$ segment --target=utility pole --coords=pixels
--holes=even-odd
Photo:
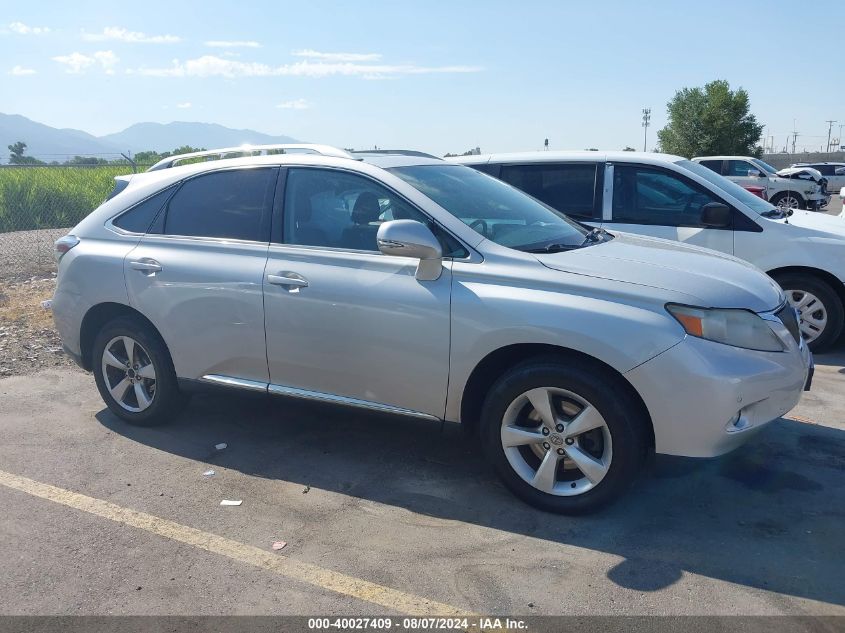
[[[830,146],[832,129],[833,124],[837,122],[838,121],[830,120],[825,121],[829,123],[829,127],[827,143],[827,151],[829,154],[830,150]]]
[[[642,125],[644,129],[644,139],[643,152],[647,151],[647,130],[649,126],[650,122],[651,110],[650,108],[643,108],[642,111]]]

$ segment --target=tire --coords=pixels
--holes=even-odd
[[[782,208],[799,209],[803,210],[807,208],[806,202],[803,197],[795,192],[790,191],[786,192],[781,192],[772,197],[770,201],[772,205]]]
[[[139,426],[155,426],[168,422],[183,409],[188,399],[179,389],[171,357],[164,342],[155,330],[139,319],[128,317],[120,317],[107,323],[95,338],[92,354],[92,367],[98,390],[109,409],[117,416],[131,424]],[[131,350],[133,363],[131,367],[125,366]]]
[[[518,365],[501,377],[489,390],[482,409],[480,427],[482,445],[486,456],[505,485],[518,497],[534,507],[560,514],[580,514],[592,512],[606,505],[624,492],[641,470],[648,452],[647,431],[649,422],[619,377],[600,365],[579,360],[573,363],[557,358],[545,358]],[[541,407],[550,404],[545,413],[553,413],[554,421],[550,426],[534,405],[535,401]],[[576,423],[589,431],[574,432]],[[526,444],[504,446],[512,441]]]
[[[841,298],[828,283],[811,275],[796,273],[787,273],[773,277],[786,292],[787,300],[800,312],[799,327],[811,351],[815,353],[827,350],[836,342],[842,331],[845,320],[845,312]]]

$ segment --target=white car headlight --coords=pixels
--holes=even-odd
[[[766,321],[752,311],[741,309],[712,309],[672,304],[667,304],[666,309],[682,326],[687,334],[712,341],[741,348],[763,351],[779,352],[784,351],[785,347]]]

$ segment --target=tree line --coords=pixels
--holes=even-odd
[[[64,161],[55,161],[47,162],[25,154],[28,145],[21,140],[7,146],[9,153],[9,165],[57,165],[80,166],[115,165],[130,165],[129,161],[122,157],[110,160],[100,157],[78,155]],[[197,148],[185,145],[166,152],[145,151],[136,153],[132,159],[136,164],[145,165],[150,165],[170,156],[206,150],[203,148]]]

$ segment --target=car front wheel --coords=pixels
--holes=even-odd
[[[789,303],[797,310],[799,317],[799,328],[802,336],[813,352],[821,352],[831,347],[837,340],[843,329],[843,305],[841,299],[830,285],[814,276],[791,273],[777,276],[776,280],[783,289]]]
[[[603,368],[584,367],[582,363],[569,364],[556,359],[519,365],[499,379],[489,392],[482,411],[482,441],[488,458],[507,487],[524,501],[541,509],[562,514],[574,514],[591,512],[611,501],[624,491],[639,471],[645,454],[645,422],[639,409],[618,382],[618,378]]]
[[[806,208],[806,204],[803,198],[799,195],[792,192],[783,192],[772,197],[770,201],[772,204],[783,210],[793,209],[794,210]]]

